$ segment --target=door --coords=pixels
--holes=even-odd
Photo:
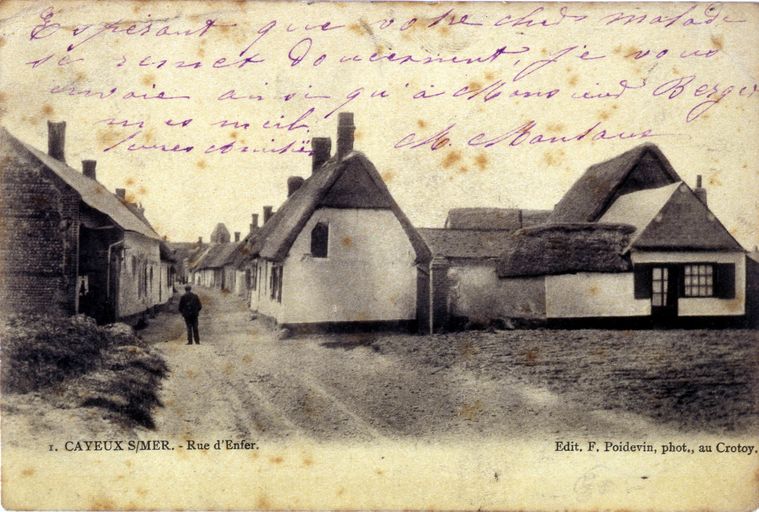
[[[677,284],[678,275],[677,268],[672,266],[653,266],[651,277],[652,281],[651,296],[651,311],[654,321],[664,323],[677,317],[678,309],[678,288]]]

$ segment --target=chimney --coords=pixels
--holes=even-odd
[[[287,196],[290,197],[294,193],[301,187],[304,182],[304,178],[297,176],[290,176],[287,180],[287,186],[288,192]]]
[[[82,160],[82,169],[83,175],[93,180],[97,181],[96,174],[96,160]]]
[[[59,122],[54,122],[48,121],[48,154],[52,157],[60,161],[65,162],[65,154],[64,150],[65,146],[65,133],[66,123],[65,121]]]
[[[271,217],[273,214],[273,207],[271,206],[264,206],[263,209],[263,224],[265,225]]]
[[[258,218],[259,218],[258,214],[252,214],[252,222],[249,227],[250,227],[250,233],[252,233],[258,229]]]
[[[355,129],[353,113],[345,112],[341,112],[338,116],[337,147],[337,160],[340,161],[353,150],[354,136]]]
[[[698,174],[697,179],[697,183],[694,192],[701,202],[705,205],[707,205],[707,193],[706,189],[702,187],[702,176]]]
[[[241,232],[234,232],[234,241],[239,243],[240,239]]]
[[[329,159],[331,151],[331,139],[328,137],[315,137],[311,139],[312,153],[312,173],[315,172]]]
[[[198,242],[196,243],[201,244],[203,243],[203,241],[202,236],[198,237]]]
[[[116,188],[115,191],[116,195],[121,201],[125,202],[126,200],[126,190],[123,188]]]

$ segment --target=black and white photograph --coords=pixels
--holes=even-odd
[[[622,3],[135,1],[14,1],[0,4],[0,347],[2,502],[4,509],[139,510],[357,510],[752,510],[759,505],[759,245],[759,11],[754,3]]]

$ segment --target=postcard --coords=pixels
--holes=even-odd
[[[2,506],[9,510],[459,509],[464,510],[750,510],[759,506],[759,145],[759,11],[754,3],[401,3],[10,0],[0,4],[0,235]]]

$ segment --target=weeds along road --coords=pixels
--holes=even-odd
[[[506,370],[501,377],[475,375],[463,365],[443,366],[403,354],[381,353],[370,342],[379,335],[319,335],[276,340],[275,333],[253,320],[242,298],[212,290],[197,288],[204,306],[200,319],[201,345],[187,346],[183,322],[177,313],[162,313],[142,334],[165,353],[172,374],[164,382],[161,396],[164,406],[155,412],[156,433],[176,438],[284,439],[298,437],[363,441],[404,437],[441,439],[491,435],[530,438],[572,434],[642,435],[654,428],[645,417],[627,413],[587,409],[580,397],[560,396],[546,389],[517,382]]]

